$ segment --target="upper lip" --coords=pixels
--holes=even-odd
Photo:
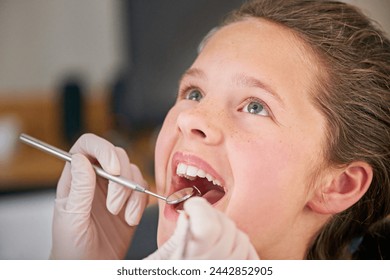
[[[176,152],[172,158],[172,171],[173,177],[177,176],[176,171],[179,164],[182,163],[189,166],[193,166],[203,171],[207,174],[211,175],[212,179],[214,179],[214,185],[218,185],[222,188],[224,189],[225,183],[223,179],[219,173],[208,163],[204,160],[194,155],[186,153],[178,152]],[[173,190],[177,192],[177,189]]]

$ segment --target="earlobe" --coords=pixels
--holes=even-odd
[[[373,175],[372,167],[365,162],[358,161],[360,162],[354,162],[343,168],[335,170],[332,174],[332,179],[330,180],[324,185],[316,189],[311,199],[308,203],[308,207],[314,211],[321,214],[334,214],[342,212],[357,202],[367,191],[371,183]]]

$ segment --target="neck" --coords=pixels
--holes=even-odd
[[[282,260],[299,260],[306,259],[307,253],[313,241],[321,229],[329,219],[330,215],[324,215],[312,212],[311,210],[305,210],[301,217],[296,219],[290,225],[287,232],[280,237],[275,239],[259,250],[258,251],[259,259]]]

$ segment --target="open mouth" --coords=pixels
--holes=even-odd
[[[195,187],[199,190],[200,194],[198,195],[206,199],[210,204],[214,204],[221,200],[225,194],[225,190],[220,181],[210,174],[200,168],[182,163],[178,163],[176,170],[176,186],[177,190],[188,187]],[[183,209],[184,202],[174,205],[175,210],[179,210]]]

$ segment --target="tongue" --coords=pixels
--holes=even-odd
[[[213,204],[220,200],[223,197],[224,193],[223,191],[218,191],[220,190],[211,189],[213,190],[210,190],[201,197],[205,198],[210,204]]]
[[[211,204],[213,204],[220,200],[223,197],[224,193],[225,192],[213,189],[208,191],[203,195],[201,196],[204,198]],[[176,205],[175,206],[175,210],[183,210],[183,208],[184,202],[181,202]]]

